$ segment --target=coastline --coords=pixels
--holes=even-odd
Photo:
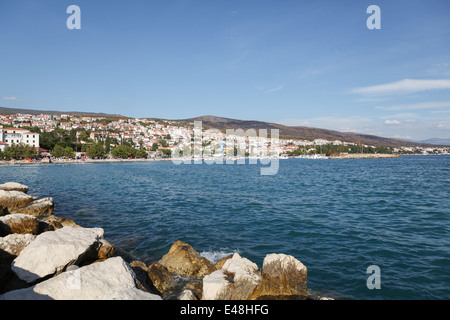
[[[168,161],[185,161],[190,159],[180,158],[150,158],[118,159],[114,158],[100,159],[92,159],[87,158],[83,159],[52,159],[51,162],[48,160],[31,161],[27,160],[0,160],[0,166],[17,165],[39,165],[62,164],[72,164],[95,163],[118,163],[141,162]],[[400,155],[386,154],[349,154],[345,155],[341,155],[328,157],[321,157],[324,159],[371,159],[394,158],[400,157]],[[292,158],[298,158],[296,157],[278,157],[279,160],[291,159]],[[234,157],[230,160],[236,160],[241,159]],[[246,160],[251,158],[245,157]],[[220,159],[225,161],[228,159]],[[256,158],[259,159],[266,159],[264,158]],[[206,160],[212,160],[207,158]],[[273,159],[278,159],[276,158],[270,158]]]

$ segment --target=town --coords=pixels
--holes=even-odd
[[[174,155],[178,157],[191,156],[192,152],[186,152],[194,149],[194,124],[187,121],[134,118],[118,116],[105,116],[61,114],[29,114],[17,113],[0,115],[0,157],[3,161],[28,159],[28,161],[43,159],[56,161],[60,159],[122,159],[126,158],[157,159],[168,159]],[[248,157],[270,156],[289,157],[344,157],[354,154],[376,155],[381,154],[397,156],[412,154],[429,155],[450,153],[450,146],[403,147],[374,146],[337,140],[329,141],[322,139],[307,140],[303,139],[277,139],[275,144],[273,137],[247,137],[244,141],[240,135],[229,137],[224,132],[209,129],[201,133],[201,146],[203,153],[216,158],[241,155]],[[233,139],[237,143],[230,143]]]

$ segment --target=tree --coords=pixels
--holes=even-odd
[[[172,151],[169,149],[161,149],[160,151],[162,152],[164,156],[168,157],[172,157],[171,156]]]
[[[159,147],[158,143],[153,143],[151,149],[151,151],[156,151]]]
[[[38,151],[33,147],[27,145],[23,143],[16,144],[18,145],[13,144],[5,149],[3,156],[7,158],[8,159],[15,159],[17,160],[33,158],[37,158],[39,155]]]
[[[104,158],[105,156],[105,151],[102,143],[97,143],[93,145],[92,145],[87,148],[87,156],[89,156],[91,158]]]
[[[110,144],[111,146],[111,138],[108,136],[110,135],[108,135],[105,140],[105,153],[108,154],[110,153],[111,149]]]
[[[148,155],[147,151],[146,150],[141,148],[142,149],[137,150],[136,157],[143,158],[147,157]]]
[[[111,153],[114,157],[118,158],[122,158],[135,157],[137,153],[137,150],[134,148],[128,145],[120,145],[112,149]]]

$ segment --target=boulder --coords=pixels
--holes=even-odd
[[[115,246],[106,240],[104,239],[100,239],[99,242],[100,242],[100,246],[97,252],[97,262],[103,261],[109,258],[114,256],[115,252]]]
[[[261,283],[261,277],[259,273],[257,265],[249,260],[241,257],[238,253],[235,253],[232,258],[227,260],[221,269],[214,272],[204,277],[203,282],[203,300],[245,300],[252,296],[253,293]]]
[[[100,241],[103,237],[103,229],[99,228],[83,228],[65,227],[58,230],[45,232],[37,236],[35,240],[21,252],[21,254],[12,262],[12,269],[17,275],[21,279],[28,283],[32,283],[43,278],[62,272],[67,267],[74,264],[78,265],[95,260],[98,256],[97,252],[101,244]]]
[[[48,197],[49,198],[44,198],[36,200],[31,201],[31,202],[24,206],[12,209],[9,209],[10,213],[20,213],[32,215],[37,216],[47,216],[52,214],[54,209],[54,203],[52,198]]]
[[[190,290],[189,289],[185,289],[178,297],[178,300],[198,300],[194,293]]]
[[[233,256],[232,254],[219,260],[214,264],[215,269],[220,270],[223,266],[227,260],[231,259]]]
[[[167,254],[162,257],[159,262],[162,265],[166,267],[169,272],[185,277],[192,278],[201,278],[210,273],[216,270],[211,261],[203,257],[188,244],[177,240],[172,246]]]
[[[4,236],[12,233],[19,234],[23,234],[30,233],[36,235],[39,231],[39,220],[35,217],[29,215],[23,214],[10,214],[0,218],[0,236]]]
[[[307,268],[298,260],[292,256],[283,254],[270,254],[265,257],[261,271],[262,277],[262,282],[251,298],[258,299],[264,296],[290,296],[307,297]]]
[[[159,293],[166,296],[171,294],[177,290],[177,283],[174,275],[167,270],[167,268],[158,262],[153,262],[147,269],[148,275],[153,285]]]
[[[43,218],[42,221],[45,222],[50,225],[54,225],[55,229],[56,230],[66,226],[78,227],[82,227],[78,225],[72,219],[64,217],[58,217],[53,215],[49,215],[49,216]]]
[[[25,192],[17,191],[10,191],[0,190],[0,206],[4,208],[3,212],[6,209],[9,213],[12,210],[26,206],[34,200],[35,198],[24,193]]]
[[[13,260],[20,254],[22,250],[26,247],[34,240],[36,236],[29,234],[12,234],[5,236],[7,237],[0,238],[0,264],[6,264],[10,265]]]
[[[29,189],[29,187],[25,185],[19,183],[13,182],[7,182],[3,184],[0,184],[0,190],[9,191],[19,191],[25,193],[27,193]]]
[[[120,257],[114,257],[101,262],[95,263],[79,268],[74,267],[70,270],[62,273],[57,276],[37,284],[29,288],[11,291],[0,296],[0,300],[131,300],[162,300],[159,296],[145,292],[136,288],[135,281],[135,275],[128,264]]]

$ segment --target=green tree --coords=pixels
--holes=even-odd
[[[104,158],[105,156],[105,149],[103,148],[103,144],[99,142],[88,147],[87,150],[87,156],[89,156],[91,158]]]
[[[16,144],[18,145],[12,144],[13,145],[7,147],[4,152],[4,156],[8,159],[15,159],[17,160],[33,158],[37,158],[39,155],[38,151],[33,147],[27,145],[23,143]]]
[[[52,156],[56,158],[61,158],[65,156],[65,148],[58,144],[53,148]]]
[[[147,157],[148,155],[147,151],[145,149],[141,148],[142,149],[137,150],[136,157],[143,158]]]
[[[137,150],[134,148],[128,145],[119,145],[111,150],[111,154],[115,157],[118,158],[122,158],[135,157],[137,153]]]
[[[158,143],[153,143],[151,149],[151,151],[155,151],[158,150],[159,146]]]
[[[169,149],[161,149],[160,151],[162,152],[164,156],[168,157],[172,157],[171,156],[172,151]]]

